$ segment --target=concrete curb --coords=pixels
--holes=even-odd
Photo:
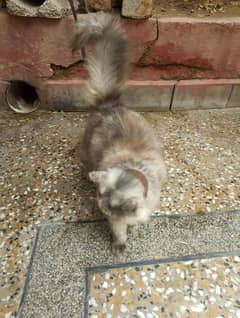
[[[211,108],[218,108],[235,107],[240,106],[240,99],[238,98],[240,89],[240,80],[217,79],[219,80],[193,80],[179,81],[175,87],[175,91],[171,108],[173,110],[204,109]]]
[[[128,81],[127,86],[122,98],[123,104],[127,107],[140,111],[167,111],[171,110],[175,111],[182,110],[205,109],[240,107],[240,80],[218,79],[220,80],[198,80],[166,81]],[[83,97],[84,93],[83,91],[86,80],[77,79],[67,80],[57,79],[47,81],[42,85],[35,87],[40,99],[41,104],[40,109],[51,111],[85,111],[89,110]],[[2,84],[0,87],[0,110],[8,110],[4,95],[8,85]]]
[[[123,96],[123,104],[128,107],[132,108],[139,111],[159,111],[180,110],[203,109],[217,108],[236,107],[240,107],[240,80],[232,80],[221,79],[217,80],[210,80],[172,81],[128,81],[126,90]],[[84,80],[49,80],[40,93],[44,101],[43,106],[50,110],[77,111],[83,111],[88,109],[83,98],[83,92]]]
[[[231,80],[222,79],[218,80],[210,80],[172,81],[128,81],[127,89],[123,95],[123,104],[128,107],[132,108],[139,111],[159,111],[180,110],[203,109],[217,108],[236,107],[240,107],[240,80]],[[86,80],[49,80],[46,84],[39,92],[40,98],[43,102],[42,107],[47,110],[80,111],[89,110],[83,98],[83,87]]]
[[[123,96],[123,104],[127,107],[142,111],[168,111],[171,102],[172,94],[176,81],[128,81],[126,90]],[[39,90],[40,100],[42,100],[44,109],[49,110],[80,111],[89,110],[83,98],[84,80],[49,80],[44,87]]]

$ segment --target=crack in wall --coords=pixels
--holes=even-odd
[[[156,38],[153,40],[151,42],[147,47],[140,58],[138,60],[136,63],[136,65],[141,66],[146,66],[146,64],[144,62],[146,58],[151,56],[151,50],[156,41],[159,39],[159,30],[158,21],[159,20],[155,19],[156,25]]]
[[[48,79],[53,79],[67,76],[72,70],[78,66],[83,64],[83,60],[79,60],[67,66],[59,65],[52,63],[51,62],[50,67],[53,72],[53,75]]]
[[[189,63],[165,62],[160,60],[156,58],[151,56],[150,51],[151,53],[151,48],[153,44],[151,44],[144,53],[143,55],[138,62],[137,66],[146,67],[152,66],[162,68],[168,68],[172,67],[185,68],[195,72],[200,71],[214,71],[214,69],[210,66],[202,66],[196,65]],[[151,62],[149,63],[145,63],[147,62],[143,60],[149,57],[151,58]]]
[[[149,66],[152,65],[164,68],[173,67],[181,67],[190,69],[194,71],[214,71],[214,69],[212,67],[208,66],[200,66],[188,63],[178,63],[172,62],[174,63],[169,62],[165,63],[160,61],[157,59],[152,57],[152,58],[155,63],[150,63],[145,66]]]

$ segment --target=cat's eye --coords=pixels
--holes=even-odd
[[[137,204],[132,202],[127,202],[123,205],[123,209],[128,210],[130,212],[135,212],[137,208]]]

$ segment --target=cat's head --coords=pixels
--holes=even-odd
[[[137,211],[144,205],[143,203],[146,198],[147,193],[147,180],[145,176],[140,172],[134,169],[124,169],[116,167],[103,171],[94,171],[89,173],[90,179],[96,184],[98,191],[98,198],[97,198],[99,207],[103,213],[108,217],[115,217],[132,216],[136,215]]]

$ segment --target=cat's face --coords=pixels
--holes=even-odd
[[[141,185],[137,179],[120,168],[113,168],[106,171],[94,171],[89,174],[90,179],[97,185],[98,193],[97,199],[99,207],[103,213],[108,217],[113,217],[134,216],[137,212],[138,208],[141,206],[144,199],[143,196],[143,190]]]

